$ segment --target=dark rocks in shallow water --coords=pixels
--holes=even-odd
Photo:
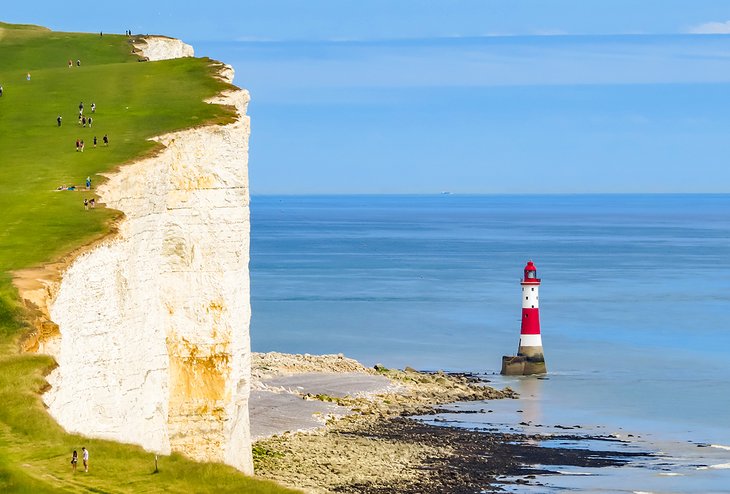
[[[415,482],[402,485],[343,485],[336,487],[335,492],[377,494],[416,494],[428,493],[471,494],[477,492],[495,492],[500,490],[499,485],[509,483],[539,485],[527,481],[541,474],[556,474],[549,466],[608,467],[622,466],[633,458],[647,456],[647,453],[607,451],[558,447],[540,447],[539,441],[556,437],[530,434],[490,433],[432,425],[411,419],[399,417],[371,424],[365,428],[348,434],[380,440],[422,444],[436,448],[423,467],[423,476]],[[563,437],[575,441],[600,439],[595,437],[572,435]]]

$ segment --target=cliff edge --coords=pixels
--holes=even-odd
[[[248,410],[250,379],[249,224],[248,153],[249,119],[246,113],[249,96],[245,90],[230,90],[209,102],[234,106],[239,114],[236,122],[223,126],[211,125],[156,137],[165,148],[153,157],[123,167],[98,189],[101,203],[125,213],[118,232],[79,254],[62,272],[59,282],[47,283],[42,291],[48,300],[39,301],[38,289],[26,297],[47,312],[57,329],[37,344],[37,349],[54,355],[59,365],[47,378],[52,388],[43,396],[52,416],[68,431],[140,445],[149,450],[165,454],[176,451],[200,461],[221,461],[249,474],[253,473]],[[180,40],[149,36],[137,46],[150,61],[193,55]],[[232,81],[232,69],[226,65],[219,76]]]

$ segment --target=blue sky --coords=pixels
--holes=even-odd
[[[4,5],[2,20],[41,24],[57,30],[164,33],[193,43],[197,53],[226,61],[236,67],[236,83],[252,92],[250,168],[252,193],[432,193],[446,190],[465,193],[690,192],[728,192],[730,177],[725,156],[730,127],[730,1],[623,0],[401,1],[312,1],[278,0],[262,2],[211,1],[190,6],[167,0],[147,3],[35,2]]]

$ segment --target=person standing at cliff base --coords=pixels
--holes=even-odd
[[[74,450],[72,454],[71,464],[72,466],[72,470],[75,474],[77,468],[78,456],[78,454],[76,450]]]
[[[82,456],[84,468],[85,468],[85,472],[88,472],[89,460],[89,454],[88,450],[84,447],[82,447],[83,456],[82,454]]]

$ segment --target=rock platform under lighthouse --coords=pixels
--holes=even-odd
[[[521,333],[517,356],[502,356],[501,375],[524,375],[543,374],[547,372],[542,345],[539,318],[539,292],[540,280],[537,276],[535,264],[530,260],[524,268],[524,277],[521,282],[522,304]]]

